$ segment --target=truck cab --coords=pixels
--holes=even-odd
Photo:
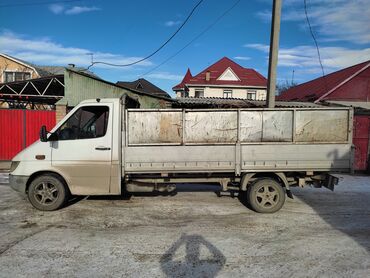
[[[15,156],[12,161],[11,172],[9,178],[12,188],[28,196],[32,204],[40,209],[53,210],[63,205],[61,195],[100,195],[119,194],[121,178],[119,158],[120,150],[119,138],[120,114],[121,105],[119,99],[103,99],[83,101],[69,113],[45,136],[44,140],[39,140]]]

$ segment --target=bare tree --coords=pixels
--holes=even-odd
[[[298,85],[299,84],[293,81],[284,80],[286,81],[279,82],[276,86],[276,91],[277,95],[279,95],[286,91],[287,90]]]

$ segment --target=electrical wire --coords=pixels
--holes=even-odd
[[[237,0],[233,5],[222,14],[218,17],[217,17],[215,21],[214,21],[207,27],[195,37],[179,50],[177,52],[170,56],[165,60],[161,63],[147,72],[141,75],[141,77],[149,74],[157,69],[172,59],[179,54],[185,49],[189,46],[195,41],[208,31],[215,25],[225,16],[238,5],[241,1],[242,0]]]
[[[80,2],[83,0],[60,0],[58,1],[42,1],[34,2],[20,3],[4,4],[0,4],[0,7],[3,8],[11,7],[28,6],[41,5],[45,5],[61,3],[61,4],[63,3]]]
[[[325,77],[325,74],[323,64],[322,64],[320,52],[318,43],[313,32],[313,31],[308,15],[307,9],[307,5],[306,0],[302,0],[304,1],[304,8],[306,19],[310,32],[311,35],[313,39],[317,50],[318,58],[322,72],[322,76]],[[326,87],[326,83],[325,81],[325,85]]]
[[[162,45],[153,52],[147,56],[134,62],[129,63],[125,64],[115,64],[101,61],[97,61],[92,63],[87,67],[87,71],[88,70],[93,66],[97,64],[101,64],[116,67],[125,67],[134,65],[148,59],[153,56],[157,53],[173,39],[185,25],[198,7],[204,0],[200,0],[193,8],[187,17],[179,27],[173,34],[173,35],[168,38]]]

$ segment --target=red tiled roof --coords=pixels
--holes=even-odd
[[[193,78],[192,74],[191,73],[189,67],[182,81],[180,82],[182,83],[180,83],[174,87],[172,88],[175,89],[183,89],[186,83],[188,83],[191,78]]]
[[[223,85],[244,86],[248,86],[267,87],[267,79],[259,73],[253,69],[245,68],[236,63],[230,59],[226,57],[224,57],[195,76],[191,76],[190,70],[189,69],[181,83],[173,87],[173,90],[178,90],[183,88],[185,84],[188,85],[194,84],[195,85]],[[237,76],[241,80],[235,81],[217,80],[229,67]],[[206,73],[210,71],[210,79],[208,82],[206,79]]]
[[[354,77],[357,73],[361,71],[370,65],[370,60],[365,62],[343,69],[313,80],[296,86],[289,89],[276,98],[277,100],[292,101],[316,101],[322,98],[324,99],[329,92],[329,94],[344,82],[349,80]]]

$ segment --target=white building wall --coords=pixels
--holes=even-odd
[[[256,100],[266,100],[266,98],[267,90],[258,88],[259,89],[253,88],[235,88],[207,87],[190,87],[189,90],[189,97],[195,97],[195,91],[199,89],[204,91],[204,97],[214,97],[223,98],[224,92],[224,90],[232,90],[232,97],[235,98],[247,99],[247,93],[250,92],[256,92]],[[178,97],[182,96],[181,95],[178,91],[177,96]]]

